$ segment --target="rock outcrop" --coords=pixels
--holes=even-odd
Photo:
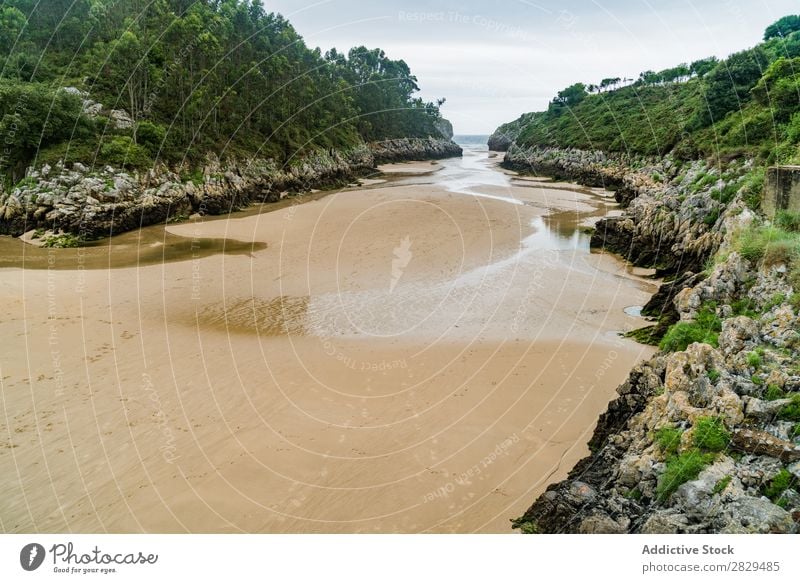
[[[412,139],[397,139],[371,143],[369,147],[375,163],[381,164],[414,160],[429,160],[462,156],[462,148],[452,141],[432,138],[414,138]]]
[[[668,157],[658,159],[617,155],[571,149],[541,148],[524,149],[514,146],[506,153],[504,165],[510,169],[615,191],[616,200],[628,211],[622,216],[605,218],[598,223],[592,238],[592,246],[617,253],[639,266],[657,267],[663,272],[676,274],[702,271],[705,259],[716,251],[727,231],[727,217],[740,212],[743,207],[728,204],[744,186],[744,178],[753,165],[748,161],[732,163],[724,172],[702,161],[686,162]]]
[[[503,152],[509,150],[523,131],[528,123],[533,119],[536,113],[526,113],[516,120],[502,125],[496,129],[494,133],[488,138],[488,146],[491,151]]]
[[[362,146],[343,152],[317,152],[282,167],[273,160],[258,159],[222,162],[211,154],[204,168],[195,172],[159,167],[143,173],[130,172],[110,167],[93,168],[77,163],[68,168],[61,164],[29,170],[26,178],[9,192],[0,192],[0,234],[18,236],[30,230],[39,229],[72,234],[86,240],[118,234],[149,225],[187,218],[194,213],[217,215],[238,210],[251,204],[274,202],[292,194],[319,188],[343,186],[357,178],[375,172],[376,163],[445,158],[461,155],[461,148],[451,141],[429,138],[393,140]]]
[[[683,259],[666,264],[679,276],[656,295],[646,309],[648,315],[694,326],[702,313],[717,319],[719,332],[710,343],[690,343],[684,351],[659,354],[635,368],[599,421],[589,445],[592,453],[576,465],[566,480],[550,486],[514,524],[526,533],[800,533],[800,309],[787,266],[777,261],[770,264],[746,259],[736,252],[736,233],[759,220],[741,201],[741,173],[750,166],[746,163],[726,168],[723,178],[697,161],[674,173],[657,187],[641,182],[625,213],[595,238],[615,250],[630,249],[628,256],[643,264],[663,265],[656,242]],[[606,165],[598,155],[586,156],[590,177],[616,171],[618,159]],[[709,221],[702,216],[709,203],[698,199],[701,192],[714,203],[714,193],[733,195]],[[550,163],[570,170],[572,161],[585,155],[573,151]],[[713,257],[716,263],[702,273],[689,272]]]

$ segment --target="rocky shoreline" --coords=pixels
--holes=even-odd
[[[432,138],[409,138],[362,145],[347,151],[318,152],[282,166],[273,160],[257,159],[223,162],[210,154],[204,168],[193,171],[180,168],[157,167],[144,173],[130,172],[111,167],[88,168],[82,164],[47,166],[29,170],[26,177],[9,192],[0,192],[0,235],[19,236],[34,229],[67,236],[71,243],[111,236],[155,224],[184,220],[193,214],[218,215],[238,210],[252,204],[276,202],[287,196],[316,189],[343,186],[362,176],[373,174],[380,163],[448,158],[461,155],[462,149],[452,141]]]
[[[615,199],[627,210],[623,216],[606,218],[599,222],[593,238],[593,246],[602,247],[619,254],[639,266],[656,267],[663,273],[697,272],[702,270],[705,262],[719,247],[726,233],[725,213],[735,210],[729,204],[744,187],[747,174],[752,168],[752,162],[747,160],[733,162],[723,169],[713,166],[704,161],[682,161],[668,156],[663,158],[631,157],[594,152],[548,148],[523,149],[513,145],[506,154],[503,165],[515,171],[545,176],[593,187],[601,187],[615,192]]]
[[[591,454],[576,465],[564,481],[551,485],[513,525],[526,533],[800,533],[800,299],[788,256],[756,257],[741,250],[742,233],[769,223],[754,210],[753,162],[742,160],[712,166],[704,161],[681,161],[669,156],[660,159],[632,158],[595,152],[511,146],[504,161],[507,168],[614,189],[625,214],[599,222],[592,240],[593,246],[616,252],[640,266],[654,267],[671,278],[646,308],[645,314],[661,320],[662,333],[676,321],[680,330],[703,332],[707,336],[680,349],[666,347],[649,361],[637,365],[601,418],[589,443]]]

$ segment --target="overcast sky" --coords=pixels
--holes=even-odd
[[[459,134],[486,134],[523,113],[543,109],[557,91],[577,81],[596,82],[605,77],[635,77],[646,69],[658,70],[712,55],[722,57],[760,42],[764,29],[783,15],[800,12],[798,0],[484,0],[265,0],[266,9],[286,15],[310,47],[346,49],[361,45],[383,48],[391,59],[404,59],[418,78],[424,99],[448,98],[443,111]]]

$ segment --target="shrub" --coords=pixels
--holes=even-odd
[[[678,452],[683,431],[677,428],[669,426],[665,426],[655,431],[655,441],[662,452],[667,456],[672,456]]]
[[[797,422],[800,421],[800,394],[794,394],[790,403],[786,405],[779,411],[778,416],[781,420]]]
[[[769,243],[765,249],[763,261],[765,266],[784,265],[788,265],[792,263],[798,255],[798,245],[796,241],[783,240]]]
[[[775,225],[782,229],[794,233],[800,233],[800,212],[784,210],[781,210],[776,214]]]
[[[760,235],[758,230],[748,230],[741,235],[738,241],[738,252],[746,259],[753,262],[760,261],[764,255],[766,247],[766,242]]]
[[[150,156],[155,157],[160,154],[166,135],[166,131],[163,126],[147,121],[137,123],[136,130],[136,139],[137,143],[146,149]]]
[[[662,340],[660,344],[660,349],[667,352],[676,352],[685,350],[691,344],[698,342],[710,344],[713,346],[718,346],[718,334],[711,333],[694,323],[679,323],[672,326]]]
[[[753,262],[764,260],[769,265],[780,263],[790,263],[800,255],[800,238],[797,234],[773,227],[760,227],[748,229],[739,235],[737,243],[737,248],[740,254],[746,259]]]
[[[714,487],[712,491],[715,494],[721,494],[725,490],[732,480],[732,476],[726,475],[717,482]]]
[[[667,461],[665,472],[659,477],[657,488],[657,497],[660,502],[665,502],[680,485],[696,478],[704,468],[710,464],[714,459],[715,455],[712,453],[704,453],[696,449],[692,449],[678,456],[673,457]]]
[[[757,210],[760,208],[762,195],[763,194],[766,177],[766,173],[765,168],[761,167],[753,172],[751,172],[745,184],[744,191],[744,199],[749,208],[753,210]]]
[[[717,452],[722,451],[727,448],[730,442],[730,435],[725,428],[721,418],[717,417],[703,417],[698,419],[695,425],[694,444],[699,448],[703,450]]]
[[[670,327],[660,344],[660,349],[667,352],[683,351],[691,344],[697,342],[709,344],[718,348],[718,340],[722,322],[716,314],[714,305],[708,304],[700,310],[694,323],[680,322]]]
[[[529,521],[525,521],[522,517],[512,521],[512,528],[520,530],[522,534],[538,534],[539,532],[537,527],[534,522]]]
[[[776,307],[786,303],[788,299],[785,294],[781,293],[775,293],[770,299],[764,306],[763,311],[767,312]]]
[[[152,165],[152,161],[147,151],[141,146],[135,144],[131,138],[127,136],[117,136],[101,146],[100,155],[102,162],[114,166],[136,168],[145,168]]]
[[[62,233],[51,235],[42,238],[42,247],[49,248],[75,248],[83,246],[84,242],[83,239],[70,233]]]
[[[753,318],[759,315],[752,300],[748,298],[742,298],[731,303],[731,306],[734,316],[745,316]]]
[[[637,501],[641,500],[641,499],[643,495],[641,491],[638,487],[636,487],[631,490],[625,494],[625,497],[629,499]]]
[[[769,498],[774,502],[788,489],[794,486],[797,480],[795,478],[789,471],[783,468],[762,490],[763,494]]]
[[[704,219],[705,224],[710,227],[715,225],[720,216],[721,212],[719,208],[714,208],[708,213]]]
[[[800,311],[800,292],[796,292],[789,298],[789,302],[796,311]]]
[[[775,384],[768,385],[764,395],[765,400],[772,401],[784,398],[786,393]]]
[[[735,183],[729,183],[721,189],[712,191],[711,198],[725,205],[729,204],[735,197],[739,189],[739,185]]]

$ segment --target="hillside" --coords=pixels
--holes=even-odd
[[[343,150],[383,139],[437,136],[448,126],[438,113],[441,103],[427,103],[416,97],[418,84],[405,61],[389,59],[380,49],[354,48],[347,54],[310,48],[284,17],[266,11],[261,0],[157,0],[150,2],[103,0],[7,0],[0,9],[0,54],[5,59],[0,73],[0,134],[7,147],[0,170],[8,187],[23,178],[27,166],[78,162],[88,165],[146,169],[160,162],[197,167],[210,151],[222,158],[268,157],[283,163],[307,152],[332,149]]]
[[[527,533],[800,533],[800,312],[800,209],[786,198],[769,216],[761,210],[767,165],[800,161],[800,17],[791,15],[768,27],[763,43],[718,62],[712,58],[662,71],[642,73],[638,80],[604,79],[597,85],[576,84],[560,92],[545,112],[529,114],[497,130],[493,143],[509,142],[504,164],[516,170],[612,189],[624,210],[620,215],[599,220],[592,234],[592,247],[616,253],[638,266],[653,268],[664,283],[642,311],[653,325],[627,335],[660,348],[660,353],[634,368],[601,418],[588,445],[591,451],[564,480],[549,487],[513,525]]]
[[[528,114],[498,129],[493,137],[494,144],[514,142],[521,147],[550,147],[575,148],[633,155],[662,156],[670,152],[680,159],[753,157],[768,163],[798,161],[798,140],[800,134],[800,36],[796,21],[788,17],[767,30],[764,42],[719,61],[712,57],[658,72],[648,71],[641,73],[638,79],[605,79],[597,84],[577,83],[558,93],[546,111]]]

